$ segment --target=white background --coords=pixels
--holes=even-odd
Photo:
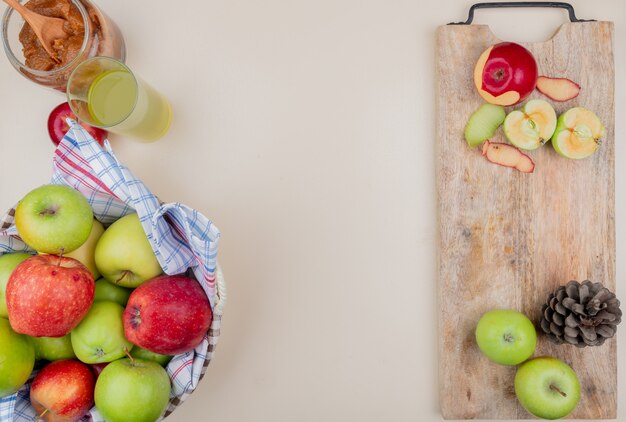
[[[206,375],[195,394],[167,420],[176,421],[439,421],[437,384],[436,221],[434,155],[434,84],[435,30],[438,25],[466,19],[470,1],[369,0],[247,0],[180,2],[160,0],[100,0],[98,5],[118,23],[126,37],[129,65],[169,98],[176,114],[170,134],[152,145],[111,137],[116,154],[165,202],[179,201],[196,208],[215,221],[222,232],[219,256],[229,289],[220,342]],[[32,84],[12,69],[6,59],[0,61],[0,211],[9,208],[29,190],[49,180],[53,148],[46,131],[47,113],[65,98]],[[615,21],[617,261],[618,295],[624,294],[625,240],[622,216],[626,204],[622,138],[626,95],[626,5],[620,0],[573,1],[578,17]],[[546,40],[568,16],[561,10],[478,11],[475,23],[488,23],[499,38],[522,42]],[[624,384],[619,382],[620,419],[626,419]],[[624,379],[624,360],[619,358],[620,381]],[[626,336],[617,335],[622,351]]]

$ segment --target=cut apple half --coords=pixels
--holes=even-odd
[[[534,99],[529,101],[519,110],[515,110],[509,113],[505,118],[503,126],[504,132],[507,138],[511,143],[519,148],[526,150],[533,150],[539,148],[553,136],[557,123],[557,117],[554,108],[547,101],[539,99]]]
[[[472,114],[465,128],[465,137],[467,142],[470,147],[475,147],[481,144],[488,139],[493,136],[498,127],[502,124],[506,116],[506,113],[504,107],[488,103],[484,103]]]
[[[535,164],[529,156],[523,153],[517,148],[508,144],[487,141],[483,144],[482,155],[486,157],[488,161],[506,167],[513,168],[521,172],[528,173],[533,173],[535,166]]]
[[[539,76],[536,85],[537,90],[552,100],[562,102],[572,99],[578,96],[581,88],[577,83],[567,78],[555,78],[544,76]]]
[[[593,154],[598,148],[606,132],[604,127],[597,115],[588,109],[581,107],[576,107],[568,110],[559,116],[555,132],[552,138],[552,144],[557,153],[565,157],[573,159],[583,159]]]

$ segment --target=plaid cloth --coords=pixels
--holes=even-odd
[[[171,399],[164,416],[168,415],[191,394],[206,371],[219,337],[222,311],[226,296],[223,276],[217,262],[218,244],[220,233],[216,226],[202,214],[180,203],[163,203],[115,157],[107,140],[103,149],[76,121],[68,119],[70,129],[54,152],[52,183],[72,186],[83,194],[91,204],[96,218],[106,225],[131,212],[137,212],[144,229],[160,264],[166,274],[178,274],[191,271],[209,297],[214,315],[212,324],[202,343],[190,352],[175,356],[166,368],[172,382]],[[33,421],[36,415],[29,401],[30,381],[14,395],[0,398],[0,422],[12,422]],[[0,254],[19,251],[34,252],[18,237],[14,222],[14,208],[0,220]],[[84,421],[104,422],[102,418],[94,407]]]

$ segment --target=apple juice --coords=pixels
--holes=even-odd
[[[104,127],[138,138],[149,140],[158,139],[166,133],[171,123],[172,112],[169,104],[166,99],[142,81],[137,81],[134,75],[124,69],[106,71],[96,78],[90,85],[87,98],[88,109],[97,126]]]

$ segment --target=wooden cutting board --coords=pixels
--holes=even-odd
[[[464,127],[469,117],[483,102],[473,86],[473,70],[480,53],[499,41],[486,25],[450,25],[437,28],[437,178],[439,241],[439,374],[441,411],[445,419],[524,419],[533,418],[517,403],[513,386],[515,369],[494,364],[481,355],[474,338],[474,330],[480,315],[493,308],[513,308],[525,313],[539,327],[541,307],[550,292],[571,280],[597,280],[615,292],[614,133],[614,95],[613,24],[609,22],[576,22],[563,24],[551,39],[542,43],[524,44],[537,58],[540,75],[567,77],[579,83],[582,89],[578,98],[562,103],[554,102],[536,92],[530,97],[548,99],[554,106],[558,114],[574,106],[583,106],[596,112],[606,127],[606,137],[598,151],[586,160],[571,160],[557,155],[550,144],[529,153],[537,165],[533,174],[525,174],[490,163],[480,154],[480,148],[470,149],[464,139]],[[608,340],[603,346],[580,349],[569,345],[553,346],[538,328],[538,344],[535,356],[546,355],[557,357],[569,363],[577,373],[581,382],[581,401],[570,417],[577,419],[616,418],[616,338]],[[500,127],[492,140],[507,142]]]

